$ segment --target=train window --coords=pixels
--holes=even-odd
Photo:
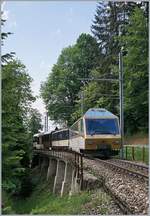
[[[86,128],[87,134],[93,135],[98,134],[119,134],[119,130],[118,123],[117,119],[86,119]]]
[[[62,134],[62,139],[65,140],[66,138],[66,133],[65,132],[67,131],[63,131]]]
[[[53,133],[52,136],[52,140],[55,141],[57,140],[57,134],[59,133]]]
[[[66,140],[69,138],[69,134],[68,130],[65,130],[63,133],[63,139]]]
[[[58,140],[62,140],[63,138],[63,134],[64,133],[60,132],[58,134]]]
[[[64,140],[68,139],[69,135],[69,134],[68,130],[64,130],[62,131],[57,132],[53,134],[52,135],[52,140]]]

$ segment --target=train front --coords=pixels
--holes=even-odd
[[[85,129],[85,147],[84,152],[91,155],[96,156],[100,156],[109,157],[109,156],[118,154],[120,149],[120,142],[121,138],[120,133],[119,122],[118,117],[113,114],[110,112],[104,109],[91,109],[86,112],[84,117]]]

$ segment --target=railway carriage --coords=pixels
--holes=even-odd
[[[69,130],[67,127],[66,129],[62,129],[54,131],[53,131],[51,136],[52,140],[52,149],[68,149],[69,147]]]
[[[44,132],[42,137],[42,141],[43,147],[46,151],[46,148],[48,150],[52,148],[52,133],[49,131],[45,132]]]
[[[118,117],[113,114],[105,109],[96,108],[92,108],[87,111],[84,115],[69,128],[57,130],[49,132],[41,133],[34,135],[33,147],[37,149],[43,149],[47,150],[56,149],[71,149],[75,151],[83,153],[94,156],[103,156],[108,157],[112,155],[118,154],[120,147],[120,142],[121,138],[119,125],[119,121]]]
[[[36,149],[44,149],[44,146],[42,141],[43,137],[43,133],[36,133],[38,134],[34,134],[33,137],[33,148]]]
[[[120,147],[120,139],[121,139],[119,126],[119,122],[118,117],[113,114],[105,109],[93,108],[87,111],[83,116],[70,127],[70,142],[69,147],[73,150],[87,154],[89,154],[95,156],[104,156],[106,157],[112,155],[118,154]]]

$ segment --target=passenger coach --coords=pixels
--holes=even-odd
[[[77,121],[70,127],[70,142],[69,147],[73,150],[80,152],[81,152],[95,156],[108,156],[118,154],[120,147],[120,140],[121,138],[120,133],[119,122],[118,117],[113,114],[105,109],[95,108],[88,110],[83,117],[82,117]]]
[[[36,133],[38,134],[34,134],[33,137],[33,148],[36,149],[44,149],[43,140],[42,142],[43,137],[43,133]]]
[[[69,147],[69,130],[67,127],[66,129],[62,129],[58,130],[52,132],[52,149],[68,149]]]

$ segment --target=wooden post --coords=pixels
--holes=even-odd
[[[127,145],[126,147],[126,161],[127,159]]]
[[[142,160],[144,163],[145,157],[145,147],[143,145],[142,150]]]
[[[80,158],[81,156],[81,191],[83,188],[83,156],[81,154]]]
[[[135,160],[134,153],[134,146],[132,146],[132,160]]]
[[[78,171],[77,169],[78,175],[78,179],[80,174],[79,168],[80,170],[79,163],[80,163],[79,158],[79,154],[77,154],[77,167]]]
[[[74,163],[76,168],[76,151],[75,153],[75,162]]]

